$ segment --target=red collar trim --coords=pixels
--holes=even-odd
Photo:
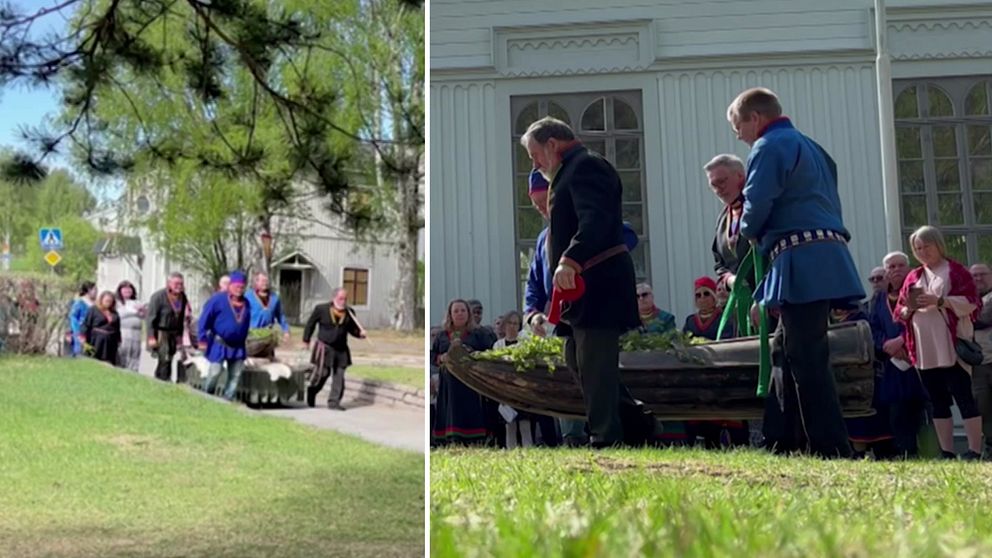
[[[768,123],[758,132],[757,137],[760,138],[764,135],[771,126],[778,123],[783,121],[790,122],[790,119],[784,115],[774,119]]]

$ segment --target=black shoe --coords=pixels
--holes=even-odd
[[[982,454],[969,450],[960,456],[961,460],[968,461],[980,461],[982,458]]]
[[[315,407],[316,403],[316,397],[317,393],[311,388],[308,388],[307,393],[307,405],[311,408]]]
[[[942,451],[941,454],[941,459],[951,460],[955,460],[957,459],[957,455],[953,452],[947,451]]]

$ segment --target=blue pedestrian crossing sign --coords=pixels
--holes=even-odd
[[[57,251],[63,249],[63,240],[62,233],[60,228],[41,228],[39,231],[39,237],[42,249],[46,251]]]

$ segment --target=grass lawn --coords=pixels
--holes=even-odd
[[[92,362],[34,358],[0,359],[0,556],[131,557],[413,556],[424,553],[424,456],[390,449],[329,431],[322,431],[208,399],[179,386],[161,384]]]
[[[425,372],[423,368],[399,367],[364,365],[353,365],[347,369],[347,374],[357,377],[370,380],[375,380],[414,387],[423,390],[425,385]]]
[[[830,461],[777,457],[755,451],[721,453],[687,449],[617,450],[531,450],[502,452],[491,450],[443,450],[431,452],[431,550],[433,556],[633,557],[638,556],[705,557],[897,556],[902,557],[957,556],[992,556],[992,464],[927,461],[882,463]]]

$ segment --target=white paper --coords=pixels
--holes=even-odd
[[[504,404],[500,404],[498,408],[500,414],[504,419],[508,423],[512,423],[516,419],[518,415],[517,411],[510,407]]]
[[[902,371],[905,371],[912,367],[912,365],[904,360],[896,358],[889,359],[892,364]]]

